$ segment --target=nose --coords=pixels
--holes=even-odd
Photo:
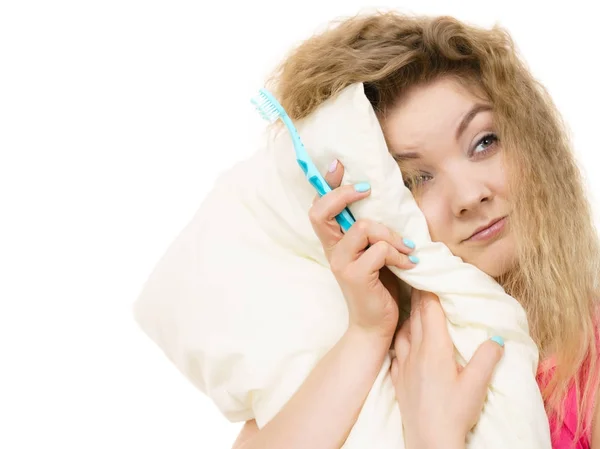
[[[462,217],[473,211],[477,210],[484,203],[491,201],[492,197],[492,192],[485,179],[485,175],[470,173],[464,170],[454,172],[449,178],[451,186],[448,190],[450,197],[450,201],[453,213],[457,217]]]

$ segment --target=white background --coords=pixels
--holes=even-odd
[[[178,372],[132,320],[131,307],[151,269],[197,208],[219,173],[252,152],[264,125],[248,102],[287,49],[335,17],[357,13],[360,7],[383,5],[351,0],[219,2],[207,5],[200,1],[44,1],[5,0],[0,7],[0,448],[229,448],[241,425],[228,423],[211,403]],[[387,4],[424,14],[447,14],[487,27],[497,22],[509,28],[535,75],[546,84],[571,128],[579,160],[586,170],[598,218],[598,146],[598,20],[583,0],[564,3],[513,1],[491,2],[414,0]]]

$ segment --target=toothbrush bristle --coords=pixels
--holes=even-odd
[[[266,97],[261,91],[257,96],[252,99],[251,102],[264,119],[271,123],[275,122],[280,116],[278,109],[272,103],[267,96]]]

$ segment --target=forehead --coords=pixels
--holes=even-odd
[[[443,78],[426,85],[414,86],[405,92],[387,113],[382,124],[386,138],[392,148],[406,145],[418,147],[423,145],[425,140],[430,140],[435,137],[446,138],[454,134],[462,119],[475,105],[483,102],[484,97],[475,93],[452,78]]]

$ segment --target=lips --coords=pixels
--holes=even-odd
[[[507,217],[506,216],[500,217],[492,220],[486,224],[477,228],[473,234],[464,241],[471,240],[476,240],[483,239],[487,238],[489,233],[489,237],[490,237],[500,231],[503,226],[497,225]]]

